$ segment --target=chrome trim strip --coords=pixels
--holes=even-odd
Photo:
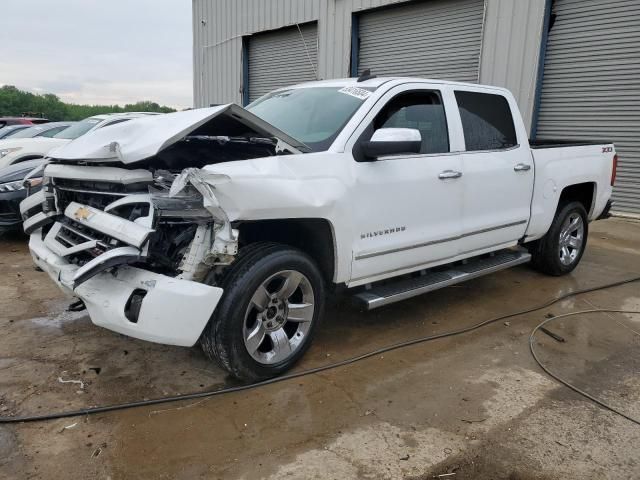
[[[109,192],[94,190],[90,190],[79,188],[63,187],[56,185],[55,188],[56,190],[72,192],[78,193],[82,193],[96,195],[102,195],[118,197],[125,197],[129,195],[134,194],[134,192],[128,193],[113,192]]]
[[[508,228],[528,223],[527,219],[522,221],[514,222],[494,227],[487,228],[463,234],[458,236],[435,240],[423,243],[405,247],[401,247],[383,251],[367,253],[356,256],[354,260],[360,260],[403,251],[415,249],[462,239],[468,237],[501,229]]]

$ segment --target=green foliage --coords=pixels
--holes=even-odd
[[[63,102],[54,94],[48,94],[40,95],[20,90],[13,86],[0,86],[0,116],[19,116],[25,113],[42,115],[52,121],[59,121],[66,120],[70,121],[79,120],[98,114],[130,112],[153,112],[170,113],[176,110],[148,101],[141,101],[134,104],[127,104],[123,107],[118,105],[83,105],[71,104]]]

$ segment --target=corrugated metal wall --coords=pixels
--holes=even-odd
[[[351,22],[353,13],[393,4],[405,3],[407,0],[193,0],[194,62],[194,91],[195,105],[199,107],[213,103],[242,102],[242,36],[312,21],[318,21],[318,74],[320,78],[349,77],[351,50]],[[535,88],[544,6],[544,0],[486,0],[486,18],[484,28],[479,81],[510,88],[516,97],[526,121],[531,118]]]
[[[549,35],[538,125],[538,138],[563,138],[567,139],[613,141],[619,154],[618,175],[614,191],[615,211],[640,214],[640,3],[627,1],[573,0],[556,0],[554,8],[555,21]]]
[[[531,126],[536,90],[536,84],[545,6],[545,0],[489,0],[486,8],[480,76],[480,83],[505,87],[512,91],[516,98],[526,126]]]
[[[414,2],[404,6],[397,6],[363,13],[358,16],[359,34],[359,54],[358,69],[360,73],[366,69],[383,76],[415,76],[477,83],[479,79],[479,69],[485,0],[434,0],[427,2]]]
[[[248,42],[249,103],[253,101],[275,89],[317,79],[317,22],[305,24],[253,35]]]

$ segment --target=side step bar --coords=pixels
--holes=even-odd
[[[530,254],[524,251],[514,250],[505,250],[488,257],[478,257],[470,259],[465,263],[452,265],[450,269],[442,271],[429,272],[419,277],[405,278],[396,282],[376,286],[354,295],[354,300],[360,305],[370,310],[432,291],[449,286],[515,266],[529,262],[531,258]]]

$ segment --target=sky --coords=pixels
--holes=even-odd
[[[176,108],[193,106],[191,0],[0,0],[0,85],[11,85],[36,93],[54,93],[67,102],[85,104],[122,104],[148,100]]]

